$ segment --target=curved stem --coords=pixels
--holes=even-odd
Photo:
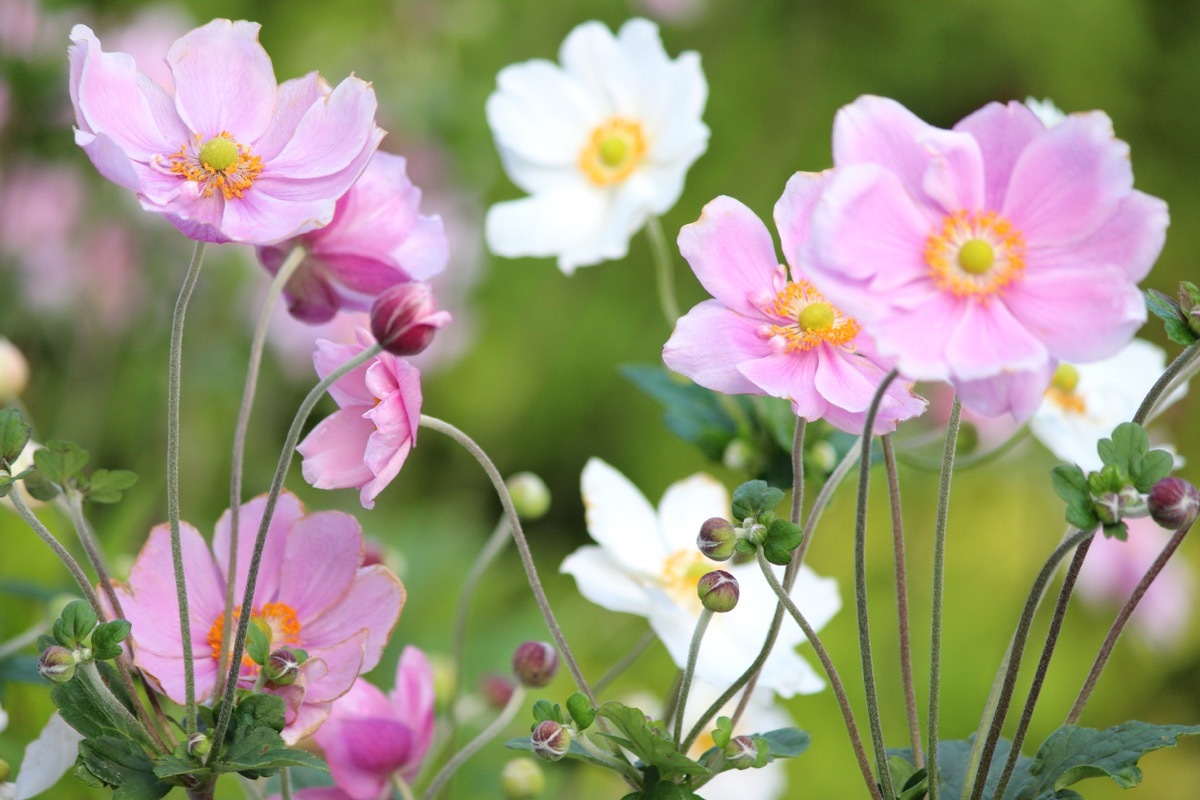
[[[768,583],[779,599],[801,629],[812,646],[828,677],[843,717],[859,767],[872,797],[876,800],[883,800],[880,790],[872,774],[870,765],[841,679],[828,653],[814,630],[779,582],[761,549],[758,550],[757,559],[761,570]]]
[[[24,501],[19,491],[13,491],[8,496],[19,515],[51,549],[71,574],[84,597],[100,619],[106,619],[107,615],[87,577],[78,563],[36,516]]]
[[[1129,599],[1118,614],[1105,638],[1094,662],[1080,691],[1063,725],[1072,725],[1077,722],[1090,697],[1111,653],[1125,626],[1152,583],[1178,548],[1189,531],[1191,526],[1174,532],[1172,537],[1135,588]]]
[[[1145,423],[1155,405],[1172,383],[1174,378],[1184,370],[1190,362],[1200,356],[1200,342],[1192,344],[1184,350],[1175,358],[1156,382],[1146,396],[1131,421],[1140,425]]]
[[[219,717],[211,740],[211,753],[218,753],[229,723],[253,602],[254,594],[267,534],[286,475],[292,461],[304,425],[310,413],[331,385],[342,377],[376,356],[383,350],[378,344],[374,344],[331,372],[312,389],[302,402],[288,431],[280,458],[268,493],[249,568],[228,673],[225,678]]]
[[[253,334],[246,380],[236,425],[232,453],[230,489],[230,535],[227,574],[228,575],[217,676],[225,675],[231,643],[235,588],[234,577],[237,573],[239,526],[245,444],[252,407],[254,401],[266,336],[274,307],[285,286],[307,255],[307,250],[298,244],[287,256],[270,285]]]
[[[910,630],[908,607],[904,534],[899,481],[892,437],[890,434],[882,436],[882,442],[888,487],[893,530],[893,545],[895,565],[901,675],[911,744],[915,765],[919,768],[924,766],[924,761],[912,670]]]
[[[581,748],[588,752],[594,759],[603,763],[615,771],[620,772],[629,784],[634,787],[639,787],[644,779],[642,774],[628,762],[614,757],[611,753],[607,752],[592,742],[586,732],[579,732],[572,740],[578,743]]]
[[[929,739],[928,750],[929,800],[937,800],[939,787],[937,762],[939,733],[941,649],[944,577],[945,543],[949,501],[961,412],[961,402],[957,393],[953,401],[946,432],[939,488],[939,495],[935,526],[932,591],[931,632],[931,657],[928,735]]]
[[[647,631],[626,655],[609,669],[593,686],[594,693],[598,696],[617,678],[622,674],[658,639],[654,631]]]
[[[674,711],[674,742],[678,750],[682,737],[683,720],[686,710],[686,704],[694,674],[700,648],[704,634],[714,614],[712,610],[704,607],[697,621],[689,647],[687,660],[680,684]]]
[[[487,454],[466,434],[454,426],[437,418],[421,414],[420,425],[448,436],[469,452],[477,461],[491,480],[502,504],[529,583],[540,611],[562,657],[578,688],[588,699],[593,706],[598,704],[564,637],[551,608],[542,586],[525,536],[505,482]]]
[[[523,704],[525,695],[525,688],[518,683],[503,711],[478,735],[453,756],[434,777],[422,796],[422,800],[430,800],[434,799],[458,769],[471,757],[495,737],[509,724]]]
[[[179,478],[180,403],[183,335],[187,306],[199,277],[205,246],[204,242],[196,242],[191,261],[174,309],[169,353],[167,451],[167,509],[170,532],[172,558],[178,605],[181,641],[187,643],[192,641],[180,534]],[[185,686],[185,705],[184,728],[189,735],[197,730],[197,709],[195,696],[194,655],[190,647],[183,647]]]
[[[801,524],[803,507],[804,491],[804,475],[803,452],[806,428],[806,420],[802,418],[797,418],[795,427],[791,454],[792,480],[791,522],[797,525]]]
[[[403,800],[415,800],[415,796],[411,787],[399,774],[393,772],[392,779],[392,784]]]
[[[289,771],[288,767],[284,767],[280,773],[280,784],[281,800],[292,800],[293,796]]]
[[[0,644],[0,661],[25,648],[34,645],[40,636],[47,633],[48,627],[45,623],[39,622],[11,639]]]
[[[675,291],[673,265],[668,244],[659,219],[652,216],[647,222],[646,229],[651,243],[651,247],[656,269],[657,283],[661,309],[669,327],[673,327],[680,316],[680,312]]]

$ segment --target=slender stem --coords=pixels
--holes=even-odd
[[[1067,610],[1068,604],[1085,558],[1095,537],[1085,540],[1078,546],[1066,573],[1046,636],[1046,640],[1038,663],[1028,696],[1012,740],[1011,749],[992,797],[1002,798],[1020,756],[1021,748],[1038,700]]]
[[[393,773],[392,779],[392,783],[397,792],[401,795],[402,800],[416,800],[411,786],[397,773]]]
[[[640,786],[644,779],[642,774],[627,761],[616,758],[610,753],[605,751],[594,743],[585,732],[580,732],[571,740],[577,743],[595,759],[603,763],[612,769],[621,773],[632,786]]]
[[[1190,529],[1190,526],[1174,533],[1172,537],[1135,588],[1129,599],[1118,614],[1105,638],[1094,662],[1080,691],[1063,725],[1073,725],[1078,721],[1113,650],[1116,643],[1133,613],[1152,583],[1178,548]]]
[[[487,454],[466,434],[454,426],[437,418],[421,414],[420,425],[448,436],[469,452],[477,461],[491,480],[502,504],[529,583],[540,611],[562,657],[579,690],[586,696],[593,706],[597,705],[595,698],[566,641],[551,608],[541,583],[525,536],[505,482]]]
[[[807,421],[803,418],[797,418],[795,428],[791,455],[792,477],[792,497],[790,521],[798,526],[802,521],[804,490],[804,476],[803,451]]]
[[[218,752],[229,723],[233,705],[233,697],[239,675],[255,590],[266,538],[280,493],[307,418],[329,387],[342,377],[378,355],[383,349],[375,343],[331,372],[315,385],[302,402],[288,431],[278,464],[269,489],[248,572],[228,673],[224,683],[219,717],[211,740],[211,752]]]
[[[931,656],[928,734],[929,738],[928,749],[929,800],[937,800],[940,787],[937,761],[939,738],[941,651],[944,581],[945,544],[950,492],[961,414],[961,402],[957,393],[953,401],[946,431],[935,525],[932,590],[931,631]]]
[[[289,769],[285,766],[280,773],[280,784],[281,800],[292,800],[293,798]]]
[[[863,441],[860,437],[850,448],[819,491],[803,527],[801,543],[796,550],[785,577],[785,586],[790,591],[808,550],[817,525],[833,494],[858,460]]]
[[[198,240],[174,310],[169,355],[167,446],[167,506],[175,584],[177,593],[181,641],[186,644],[192,641],[180,534],[179,474],[180,405],[183,335],[187,306],[200,274],[205,245]],[[185,692],[185,730],[189,735],[197,730],[197,709],[195,696],[194,655],[190,646],[183,646]]]
[[[525,688],[518,683],[503,711],[479,734],[459,751],[452,756],[435,776],[422,795],[422,800],[433,800],[458,769],[471,757],[501,732],[515,716],[522,706],[525,695]]]
[[[890,799],[895,797],[888,765],[879,712],[879,704],[874,673],[869,623],[866,577],[866,529],[871,458],[870,453],[875,421],[884,394],[898,374],[894,368],[885,377],[875,392],[864,422],[863,446],[859,461],[859,480],[855,527],[855,590],[860,650],[868,717],[878,774],[884,797]]]
[[[1177,372],[1160,396],[1156,398],[1155,403],[1147,417],[1147,422],[1152,421],[1161,411],[1161,404],[1195,376],[1200,370],[1200,359],[1193,356],[1184,368]]]
[[[661,308],[668,325],[673,327],[680,316],[680,312],[675,292],[673,265],[669,247],[659,219],[652,216],[647,222],[646,229],[650,239],[652,252],[656,268],[658,290]]]
[[[899,481],[892,437],[890,433],[882,437],[882,442],[888,487],[893,530],[893,544],[895,564],[901,674],[911,744],[915,765],[919,768],[924,766],[924,761],[912,670],[910,631],[908,607],[904,532]]]
[[[626,655],[609,669],[602,677],[593,684],[593,691],[598,696],[634,663],[658,638],[653,631],[647,631]]]
[[[100,702],[111,716],[120,720],[127,729],[136,734],[141,744],[159,753],[166,752],[149,734],[145,727],[113,694],[111,690],[104,682],[94,661],[79,664],[78,671],[90,688],[94,698]]]
[[[881,792],[872,774],[870,764],[840,677],[827,651],[816,633],[779,582],[771,566],[760,548],[757,555],[759,566],[768,583],[779,599],[802,630],[816,653],[828,677],[843,717],[863,777],[874,800],[882,800]]]
[[[1082,542],[1094,535],[1094,531],[1078,531],[1064,540],[1053,552],[1039,573],[1030,592],[1011,644],[1009,662],[998,697],[992,722],[981,749],[973,788],[970,796],[972,800],[980,800],[990,769],[991,762],[1007,713],[1033,617],[1040,602],[1044,589],[1063,560]]]
[[[307,250],[298,244],[291,251],[279,269],[270,285],[253,334],[246,380],[236,425],[232,454],[230,489],[230,533],[225,604],[217,676],[225,675],[231,641],[238,553],[239,525],[245,445],[267,332],[274,307],[286,284],[307,255]]]
[[[100,619],[105,619],[107,615],[101,604],[86,575],[78,563],[28,507],[19,491],[13,491],[8,495],[19,515],[52,550],[75,580],[84,597]]]
[[[674,740],[677,750],[682,738],[683,720],[686,710],[686,703],[694,676],[697,659],[704,634],[714,614],[712,610],[704,607],[697,621],[689,647],[687,660],[680,685],[674,715]]]
[[[1184,350],[1175,358],[1156,382],[1146,396],[1143,402],[1131,420],[1139,425],[1145,422],[1158,400],[1172,383],[1174,378],[1187,367],[1190,362],[1200,356],[1200,342],[1192,344]]]

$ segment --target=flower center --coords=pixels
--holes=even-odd
[[[599,125],[592,132],[579,158],[580,169],[595,186],[607,186],[620,183],[627,179],[645,156],[646,142],[640,122],[620,117],[612,117]]]
[[[938,287],[959,296],[987,298],[1001,291],[1003,287],[1018,279],[1025,266],[1025,244],[1022,234],[1008,221],[994,212],[975,212],[959,211],[944,218],[940,226],[933,229],[926,242],[924,256],[932,277]]]
[[[226,131],[203,142],[202,134],[196,134],[194,142],[182,145],[179,151],[166,159],[168,171],[196,184],[204,197],[211,197],[218,189],[225,199],[241,198],[244,192],[249,189],[263,168],[261,158],[250,154],[249,148],[239,143]]]
[[[700,578],[712,569],[712,562],[705,558],[697,549],[688,547],[675,551],[666,559],[659,577],[662,590],[676,603],[682,606],[700,608],[697,586]]]
[[[843,314],[832,305],[808,282],[802,279],[788,283],[763,310],[766,314],[780,319],[780,324],[764,326],[759,334],[765,338],[780,337],[787,352],[801,352],[809,350],[824,342],[841,347],[849,352],[855,352],[854,340],[862,328],[855,320]]]
[[[1078,386],[1080,377],[1077,369],[1069,364],[1063,363],[1058,365],[1045,394],[1045,398],[1057,405],[1065,412],[1083,415],[1086,411],[1086,400],[1075,391]]]
[[[271,643],[272,650],[284,645],[301,645],[300,632],[301,626],[294,609],[286,603],[265,603],[260,609],[252,609],[250,622],[266,634]],[[213,660],[219,660],[223,638],[224,613],[220,613],[207,635],[207,641],[210,646]],[[244,655],[242,661],[243,668],[257,669],[255,665],[248,655]],[[241,612],[240,604],[233,611],[235,623]]]

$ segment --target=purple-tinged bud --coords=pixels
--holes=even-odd
[[[533,800],[543,793],[545,786],[544,774],[539,764],[532,759],[525,757],[519,757],[511,760],[504,766],[500,774],[500,785],[503,795],[508,800]]]
[[[55,684],[64,684],[70,681],[75,675],[77,660],[74,654],[66,648],[58,645],[54,645],[45,649],[39,658],[38,665],[38,670],[42,677]]]
[[[736,607],[741,593],[737,579],[729,573],[722,570],[716,570],[703,575],[699,580],[697,586],[697,592],[703,606],[708,610],[719,613],[730,611]]]
[[[734,555],[737,538],[737,534],[732,524],[723,518],[716,517],[706,520],[702,525],[696,541],[698,548],[703,555],[715,561],[726,561]]]
[[[299,675],[300,660],[290,648],[283,647],[271,652],[264,668],[265,675],[270,682],[277,686],[287,686],[293,684]]]
[[[1170,477],[1161,480],[1152,487],[1148,497],[1150,515],[1155,522],[1166,529],[1179,530],[1191,526],[1200,514],[1200,493],[1194,485],[1180,478]]]
[[[758,758],[758,748],[754,739],[747,736],[738,736],[731,739],[723,752],[727,762],[736,769],[742,770],[754,767]]]
[[[188,754],[202,758],[208,755],[211,750],[211,742],[208,736],[201,732],[197,732],[190,735],[186,742],[186,746]]]
[[[553,720],[547,720],[538,724],[534,729],[531,736],[531,743],[534,754],[546,761],[557,761],[563,758],[569,750],[571,739],[571,733],[565,726]]]
[[[515,685],[511,679],[497,673],[487,673],[480,678],[480,686],[481,692],[489,706],[498,709],[504,708],[508,703],[515,689]]]
[[[513,672],[520,683],[526,687],[539,688],[548,685],[554,677],[558,669],[559,659],[557,651],[549,643],[537,641],[527,641],[519,646],[515,651],[512,664]]]
[[[1107,524],[1115,524],[1121,520],[1121,503],[1119,494],[1115,492],[1107,492],[1097,497],[1093,497],[1093,510],[1101,522]]]
[[[538,519],[547,513],[551,504],[551,496],[549,488],[539,476],[531,472],[520,472],[509,477],[505,482],[518,515],[521,519],[530,521]]]
[[[390,353],[401,356],[416,355],[428,347],[436,331],[452,321],[449,312],[436,310],[434,297],[427,284],[420,282],[408,282],[393,286],[381,293],[373,305],[370,313],[372,334],[383,348]]]

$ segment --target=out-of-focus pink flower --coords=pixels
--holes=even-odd
[[[861,433],[871,401],[887,370],[873,343],[856,322],[829,303],[808,281],[798,257],[807,236],[812,205],[828,178],[800,173],[791,178],[774,214],[789,268],[780,264],[768,229],[744,204],[723,196],[706,205],[700,219],[680,230],[679,247],[703,285],[716,298],[700,303],[679,320],[663,351],[664,362],[672,369],[713,390],[728,394],[764,394],[789,399],[796,415],[809,420],[824,419],[841,430]],[[893,432],[899,421],[922,414],[926,402],[912,394],[911,384],[896,380],[885,394],[875,424],[875,433]]]
[[[293,240],[258,249],[259,260],[274,275],[295,246],[303,246],[308,254],[285,288],[291,314],[307,323],[328,322],[339,309],[366,310],[381,292],[399,283],[426,279],[444,270],[448,257],[448,246],[441,218],[418,215],[421,192],[407,177],[405,158],[377,151],[361,176],[337,203],[331,224]]]
[[[1116,610],[1124,604],[1173,534],[1147,518],[1127,519],[1128,539],[1123,541],[1099,535],[1094,540],[1078,577],[1077,592],[1086,603]],[[1143,597],[1130,620],[1130,625],[1151,645],[1163,648],[1171,646],[1187,628],[1195,598],[1195,576],[1187,563],[1176,554],[1168,562]]]
[[[405,601],[405,590],[397,577],[382,565],[364,567],[361,527],[352,516],[333,510],[308,514],[294,495],[282,493],[269,527],[252,609],[253,620],[270,628],[272,649],[287,646],[305,649],[309,656],[292,686],[266,689],[282,696],[287,705],[284,739],[292,744],[312,732],[328,717],[333,701],[349,691],[359,674],[376,666]],[[131,569],[129,580],[117,588],[126,617],[131,623],[137,664],[171,700],[182,703],[185,698],[183,659],[168,526],[156,526]],[[181,533],[189,606],[197,699],[204,700],[214,692],[223,631],[230,530],[227,511],[217,525],[211,555],[199,531],[183,522]],[[263,496],[241,506],[235,596],[243,595],[255,537],[266,504]],[[240,681],[253,686],[259,668],[244,658]]]
[[[307,232],[331,222],[336,202],[365,168],[384,132],[375,125],[376,100],[372,87],[358,78],[348,78],[332,90],[315,72],[277,85],[270,59],[258,41],[258,23],[215,20],[177,40],[166,54],[175,84],[174,96],[139,72],[133,58],[123,53],[105,53],[89,27],[78,25],[72,31],[70,90],[77,122],[76,139],[104,177],[136,193],[144,209],[163,215],[189,237],[202,241],[271,244]]]
[[[989,104],[947,131],[928,125],[893,100],[865,96],[839,111],[834,126],[834,172],[813,213],[811,235],[804,259],[818,288],[874,335],[881,354],[896,358],[900,371],[910,378],[951,381],[967,407],[989,416],[1027,417],[1039,404],[1057,359],[1080,364],[1108,357],[1125,345],[1145,320],[1146,310],[1136,284],[1148,273],[1163,245],[1169,215],[1164,202],[1134,189],[1128,146],[1114,137],[1110,119],[1100,111],[1074,115],[1049,129],[1022,103]]]
[[[105,37],[114,51],[126,53],[133,57],[138,69],[169,92],[174,93],[174,78],[165,57],[172,44],[195,25],[186,11],[175,5],[155,4],[142,7],[133,16],[128,23],[107,33]]]
[[[385,352],[349,373],[333,384],[329,392],[340,408],[317,425],[296,449],[303,456],[302,471],[305,480],[318,489],[359,488],[363,508],[373,508],[375,498],[397,475],[415,441],[420,416],[421,394],[419,371],[408,363]],[[318,374],[324,377],[375,343],[369,334],[360,329],[357,343],[345,345],[319,340],[314,360]]]
[[[633,4],[636,10],[663,21],[679,24],[686,24],[696,22],[703,16],[707,9],[707,0],[635,0]]]
[[[39,40],[39,32],[42,22],[42,12],[38,0],[0,0],[0,56],[19,58],[27,58],[36,51]]]
[[[33,306],[40,309],[57,308],[75,296],[75,282],[79,279],[76,253],[72,247],[75,232],[79,226],[85,188],[78,170],[65,165],[31,162],[14,167],[0,179],[0,255],[12,260],[22,273],[22,284],[25,295]]]

